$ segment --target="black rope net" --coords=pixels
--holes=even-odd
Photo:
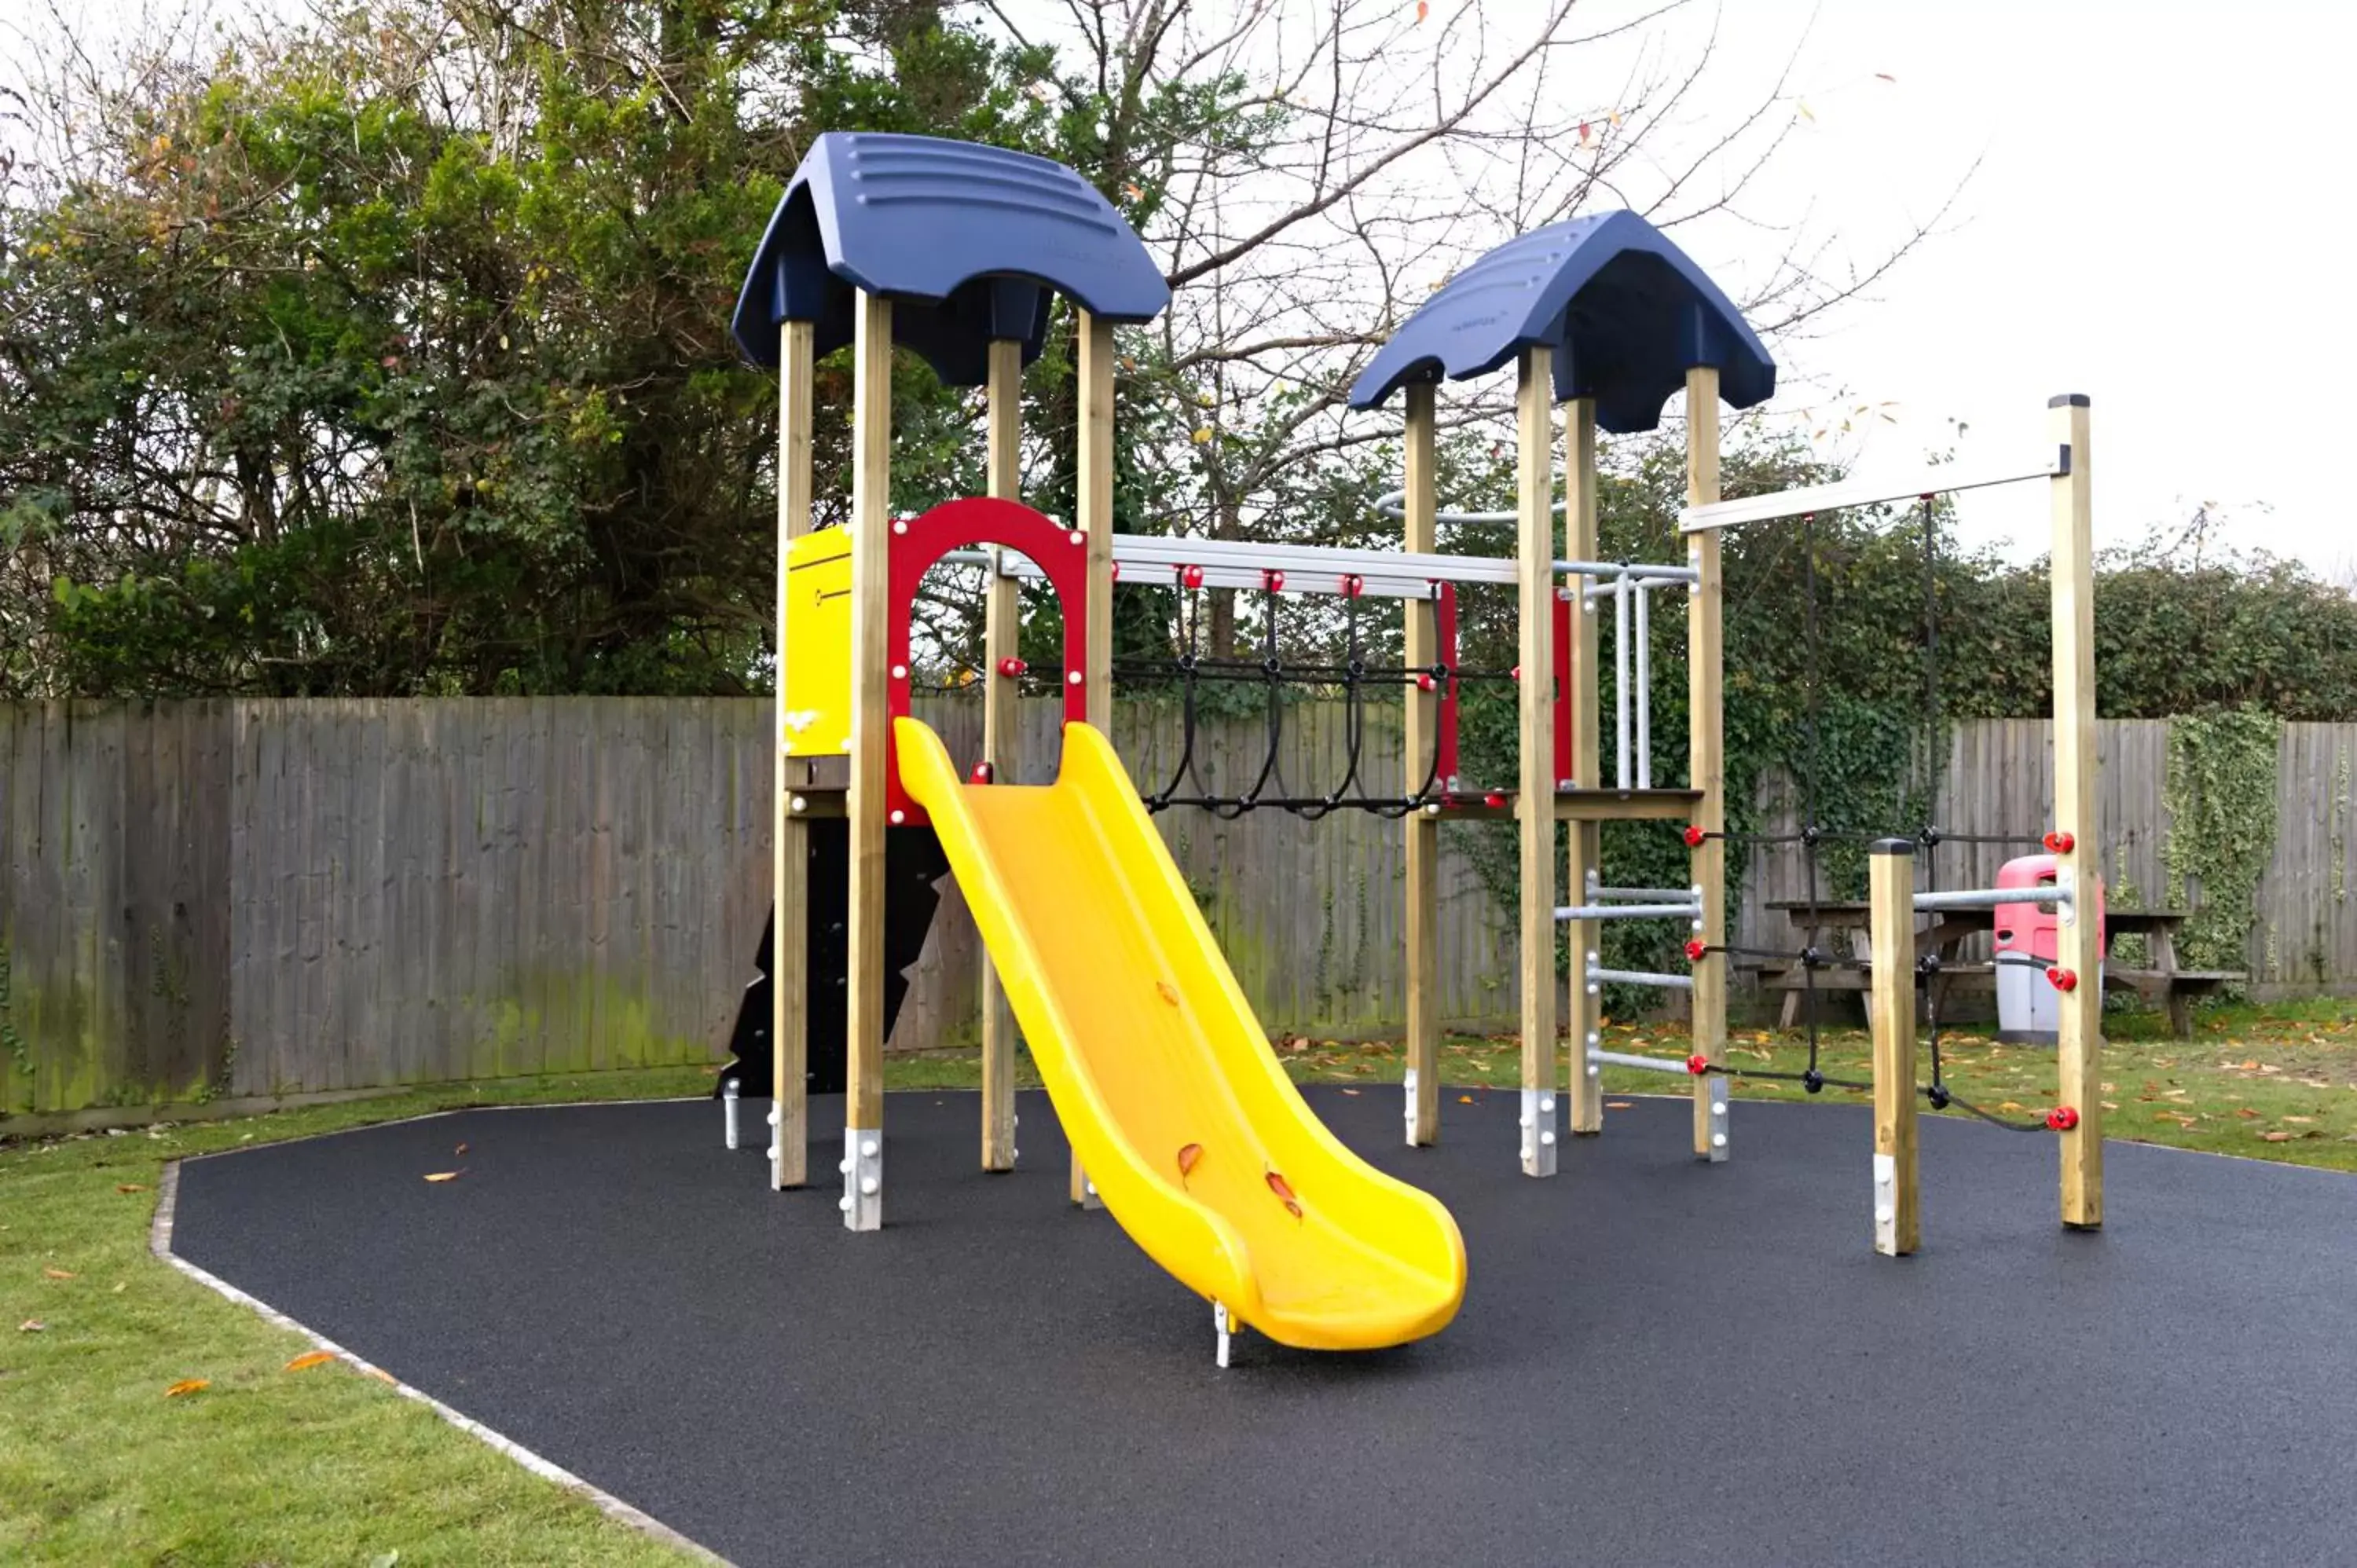
[[[1709,951],[1794,962],[1801,968],[1808,1066],[1799,1072],[1709,1063],[1706,1069],[1738,1077],[1799,1082],[1813,1096],[1830,1087],[1870,1092],[1872,1083],[1828,1077],[1822,1071],[1817,971],[1843,961],[1813,942],[1824,908],[1818,846],[1826,843],[1867,843],[1889,834],[1862,830],[1827,828],[1819,821],[1822,725],[1817,521],[1812,512],[1803,517],[1805,714],[1802,822],[1796,831],[1770,833],[1725,832],[1715,836],[1748,844],[1798,845],[1802,851],[1805,894],[1798,908],[1813,939],[1795,950],[1689,944],[1689,956],[1698,959]],[[1913,835],[1921,850],[1926,892],[1940,890],[1938,850],[1942,844],[2029,846],[2043,843],[2038,835],[1949,833],[1938,827],[1942,768],[1937,752],[1943,728],[1937,625],[1937,530],[1933,497],[1921,497],[1924,732],[1922,757],[1927,778],[1924,823]],[[1935,1110],[1955,1109],[1997,1127],[2018,1132],[2044,1132],[2075,1124],[2075,1113],[2066,1109],[2035,1119],[2013,1118],[1983,1107],[1959,1096],[1946,1081],[1943,1052],[1943,1005],[1947,987],[1941,983],[1941,961],[1936,950],[1918,957],[1916,967],[1925,990],[1930,1082],[1915,1086]],[[1700,830],[1688,829],[1688,843],[1701,842]]]
[[[1421,782],[1407,789],[1417,759],[1404,759],[1401,792],[1374,790],[1364,775],[1371,700],[1384,691],[1447,690],[1448,682],[1507,678],[1502,672],[1467,669],[1442,660],[1425,667],[1379,661],[1371,655],[1366,602],[1356,593],[1343,595],[1342,658],[1287,659],[1282,637],[1283,592],[1275,583],[1257,590],[1262,601],[1258,657],[1219,657],[1201,651],[1203,595],[1209,591],[1175,568],[1171,585],[1180,594],[1179,650],[1168,659],[1115,660],[1114,678],[1133,682],[1175,681],[1178,686],[1181,718],[1179,754],[1163,787],[1143,797],[1151,813],[1180,806],[1201,809],[1227,821],[1261,809],[1280,810],[1312,821],[1346,809],[1397,819],[1447,799],[1448,781],[1441,777],[1442,725],[1434,725],[1431,755],[1423,761]],[[1265,748],[1249,786],[1237,793],[1222,793],[1206,783],[1200,768],[1199,742],[1203,725],[1203,682],[1257,683],[1263,690]],[[1282,761],[1292,695],[1303,689],[1339,690],[1343,712],[1342,773],[1325,789],[1307,793],[1286,779]]]

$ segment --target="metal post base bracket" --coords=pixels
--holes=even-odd
[[[1729,1156],[1729,1096],[1728,1080],[1723,1072],[1713,1071],[1707,1074],[1706,1080],[1710,1119],[1707,1160],[1711,1163],[1724,1163]]]
[[[1873,1193],[1874,1250],[1880,1255],[1901,1256],[1898,1230],[1897,1163],[1894,1155],[1876,1152],[1873,1157]]]
[[[739,1127],[739,1090],[737,1080],[732,1078],[724,1082],[722,1088],[722,1100],[725,1121],[725,1147],[730,1151],[737,1151],[740,1146]]]
[[[839,1167],[845,1177],[845,1193],[839,1203],[846,1228],[855,1231],[872,1231],[881,1229],[883,1209],[882,1185],[883,1144],[880,1129],[845,1128],[845,1155]]]
[[[1222,1369],[1228,1369],[1231,1363],[1231,1347],[1232,1321],[1225,1305],[1214,1302],[1215,1351],[1215,1365]]]
[[[1522,1092],[1521,1115],[1521,1154],[1523,1174],[1533,1176],[1551,1176],[1556,1174],[1558,1136],[1555,1091],[1549,1090],[1524,1089]]]
[[[1407,1145],[1413,1147],[1417,1145],[1417,1103],[1418,1074],[1415,1069],[1407,1069],[1404,1075],[1404,1107],[1405,1140]]]

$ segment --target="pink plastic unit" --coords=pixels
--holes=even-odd
[[[2000,905],[1995,911],[1995,948],[2001,962],[2007,954],[2026,956],[2042,965],[2051,965],[2059,960],[2060,911],[2057,908],[2031,903]],[[2051,886],[2058,876],[2059,857],[2050,853],[2011,859],[2000,869],[1996,885],[1998,889]],[[2103,890],[2099,880],[2095,891],[2095,911],[2100,940],[2104,912]]]

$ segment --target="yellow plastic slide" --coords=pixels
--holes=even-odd
[[[1105,1206],[1146,1252],[1178,1279],[1275,1341],[1304,1348],[1339,1350],[1394,1346],[1437,1332],[1458,1310],[1466,1276],[1465,1252],[1456,1221],[1435,1197],[1370,1167],[1313,1115],[1278,1063],[1186,885],[1107,740],[1086,724],[1066,725],[1060,776],[1052,786],[972,785],[961,779],[938,736],[920,721],[895,722],[902,783],[931,815],[1066,1132]]]

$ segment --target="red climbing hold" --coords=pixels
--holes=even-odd
[[[2067,1133],[2079,1125],[2080,1117],[2074,1107],[2062,1106],[2049,1112],[2045,1119],[2046,1125],[2051,1130]]]

